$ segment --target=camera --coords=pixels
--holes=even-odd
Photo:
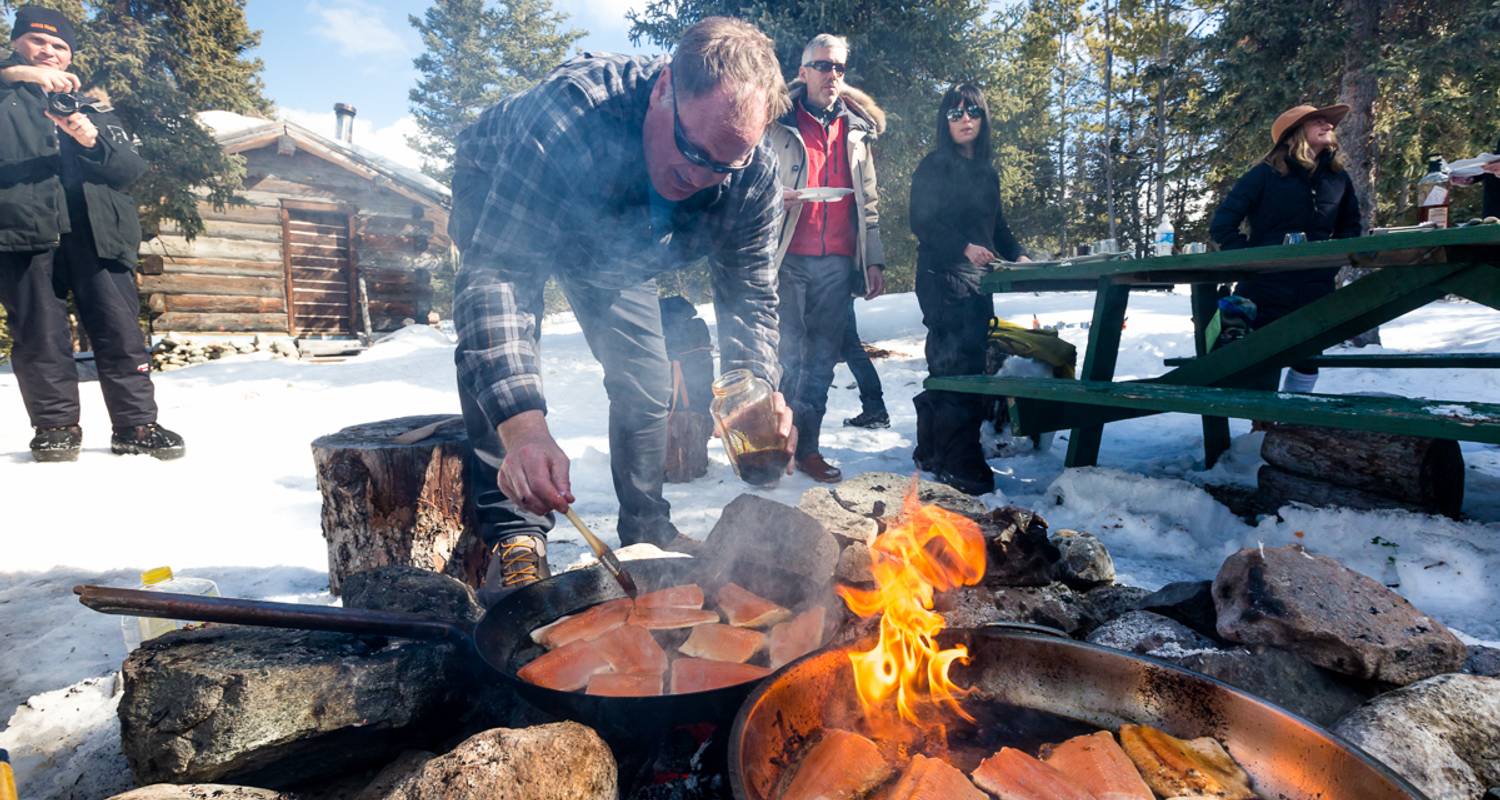
[[[48,110],[59,116],[67,116],[84,111],[97,112],[104,110],[92,97],[82,96],[75,92],[54,92],[47,95]]]

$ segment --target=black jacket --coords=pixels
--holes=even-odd
[[[921,161],[912,178],[909,218],[912,230],[918,240],[918,270],[940,271],[965,262],[963,250],[970,243],[987,247],[1003,259],[1014,261],[1024,253],[1007,225],[1000,203],[998,173],[991,165],[964,158],[946,149],[939,149],[929,154]]]
[[[46,94],[33,83],[0,83],[0,252],[39,251],[57,246],[63,235],[91,230],[98,257],[135,265],[142,237],[136,202],[123,190],[147,171],[145,162],[135,150],[131,136],[112,112],[86,112],[98,130],[96,146],[88,151],[78,147],[45,116]],[[86,208],[86,220],[71,220],[64,176],[77,180],[70,189],[82,195],[74,208]],[[5,68],[22,63],[16,55],[0,64]]]
[[[1360,208],[1349,173],[1330,168],[1331,154],[1324,152],[1312,174],[1290,159],[1286,176],[1265,163],[1258,164],[1238,180],[1210,219],[1210,236],[1224,250],[1281,244],[1286,233],[1302,231],[1310,242],[1361,236]],[[1332,291],[1336,269],[1313,269],[1262,275],[1242,282],[1236,291],[1260,304],[1290,310]],[[1248,222],[1249,235],[1241,231],[1241,222]]]
[[[1484,192],[1482,214],[1486,217],[1500,217],[1500,177],[1487,174],[1482,179]]]

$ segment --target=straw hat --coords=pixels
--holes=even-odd
[[[1336,127],[1351,109],[1348,104],[1336,104],[1320,108],[1312,105],[1304,104],[1292,108],[1279,115],[1271,127],[1271,137],[1274,145],[1279,144],[1286,134],[1311,117],[1323,117]]]

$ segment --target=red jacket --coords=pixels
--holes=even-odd
[[[837,113],[826,126],[809,112],[798,102],[795,109],[797,125],[806,149],[807,159],[806,170],[807,188],[822,187],[853,188],[848,155],[848,114]],[[857,234],[854,224],[855,204],[851,195],[834,202],[805,203],[788,249],[791,254],[810,256],[837,255],[851,257],[856,256]]]

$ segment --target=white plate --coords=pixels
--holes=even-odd
[[[806,202],[830,202],[839,200],[854,193],[852,188],[819,187],[801,189],[797,191],[797,199]]]

